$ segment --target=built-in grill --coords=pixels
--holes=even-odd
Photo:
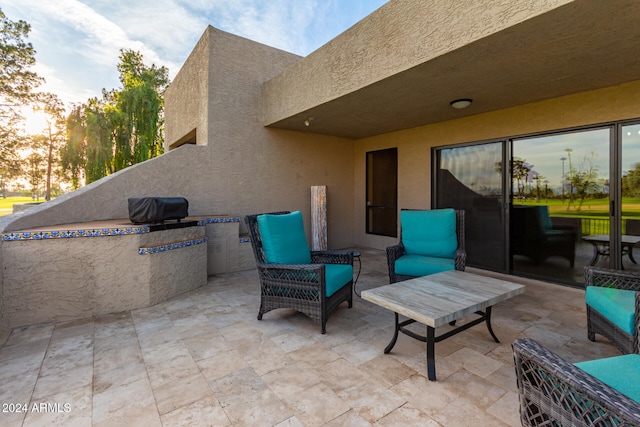
[[[164,224],[165,221],[171,220],[175,220],[179,223],[188,216],[188,200],[182,197],[142,197],[138,198],[128,198],[128,204],[129,218],[132,223],[137,224]]]

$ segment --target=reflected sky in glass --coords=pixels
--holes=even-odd
[[[533,166],[533,170],[541,176],[541,182],[547,180],[550,188],[561,188],[562,184],[563,164],[562,158],[564,158],[564,175],[569,178],[570,165],[575,171],[588,171],[591,166],[598,171],[598,179],[609,180],[609,128],[596,130],[563,134],[527,139],[514,140],[513,149],[513,157],[522,159],[527,163]],[[565,150],[570,149],[570,153]]]
[[[513,157],[519,158],[534,166],[532,170],[541,176],[540,183],[546,183],[551,188],[559,191],[562,186],[563,162],[564,157],[564,174],[568,179],[570,168],[569,156],[571,160],[571,167],[577,171],[587,171],[591,165],[597,170],[599,180],[602,184],[609,179],[609,150],[610,132],[609,128],[599,129],[523,139],[515,139],[513,145]],[[440,168],[448,170],[461,182],[469,188],[482,195],[500,194],[501,180],[498,164],[501,158],[501,143],[489,143],[441,150]],[[623,126],[622,137],[622,168],[623,175],[640,161],[640,124]],[[571,149],[570,155],[566,150]]]
[[[502,152],[501,143],[490,143],[488,144],[476,145],[442,150],[440,164],[441,169],[445,169],[452,173],[454,177],[476,193],[486,196],[492,195],[496,196],[501,194],[501,172],[496,167],[500,161],[502,156]]]

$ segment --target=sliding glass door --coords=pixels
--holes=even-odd
[[[501,271],[506,269],[505,250],[505,220],[503,211],[504,199],[502,165],[505,154],[503,142],[493,142],[467,146],[441,149],[436,152],[435,182],[437,182],[436,199],[435,204],[438,208],[451,207],[465,210],[467,265],[481,267]]]
[[[584,283],[584,266],[593,266],[640,271],[640,142],[640,123],[620,123],[600,127],[514,138],[484,143],[475,143],[434,149],[434,208],[450,207],[465,209],[467,217],[466,229],[468,257],[468,265],[563,283],[580,284]]]
[[[609,245],[611,227],[610,214],[610,144],[611,128],[557,134],[546,136],[512,140],[510,226],[511,266],[514,273],[551,279],[564,282],[583,282],[584,266],[598,263]]]

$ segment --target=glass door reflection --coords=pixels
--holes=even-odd
[[[610,262],[607,254],[610,229],[609,164],[610,128],[598,129],[524,139],[513,140],[511,166],[510,244],[512,272],[567,283],[584,283],[584,266]]]
[[[435,164],[437,186],[436,190],[435,208],[448,208],[465,209],[465,243],[467,255],[467,265],[499,271],[506,271],[505,227],[503,211],[504,202],[502,166],[505,141],[437,150],[436,165]]]

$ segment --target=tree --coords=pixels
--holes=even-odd
[[[84,110],[83,106],[74,106],[67,118],[65,123],[67,135],[66,144],[60,150],[60,163],[62,170],[70,172],[73,191],[80,188],[81,179],[85,168],[86,160],[86,132]]]
[[[598,167],[594,165],[594,160],[597,154],[593,151],[589,157],[585,157],[581,168],[577,170],[570,169],[571,174],[570,179],[571,186],[575,192],[576,198],[579,202],[577,210],[580,210],[587,195],[591,194],[598,190]]]
[[[520,158],[514,157],[511,163],[511,173],[513,178],[516,179],[517,185],[517,192],[520,197],[524,197],[524,189],[527,178],[528,179],[529,175],[533,168],[533,165],[528,164],[525,160]],[[521,182],[525,179],[525,183]]]
[[[112,173],[161,154],[163,150],[163,119],[164,93],[169,81],[166,67],[145,66],[141,53],[122,49],[118,69],[123,89],[107,91],[103,89],[102,99],[92,98],[87,103],[74,109],[67,122],[68,130],[66,146],[62,150],[63,166],[77,178],[80,169],[84,169],[88,184]]]
[[[30,25],[25,21],[21,20],[14,22],[8,19],[0,8],[0,123],[4,124],[6,120],[19,117],[18,108],[34,100],[37,95],[32,91],[42,83],[43,79],[34,72],[29,70],[35,63],[35,51],[32,45],[25,41],[30,31]]]
[[[622,179],[622,186],[623,196],[628,197],[640,197],[640,163],[635,163],[632,169],[625,174]]]
[[[36,152],[34,152],[28,156],[27,159],[28,168],[27,173],[32,193],[35,197],[39,199],[39,187],[42,182],[44,174],[45,167],[44,166],[45,162],[45,158],[41,155]]]
[[[19,149],[23,147],[26,141],[19,133],[20,109],[37,99],[38,95],[34,91],[44,80],[29,68],[35,64],[35,51],[30,43],[25,41],[30,31],[30,26],[26,21],[20,20],[16,22],[9,20],[0,8],[0,179],[4,182],[20,173],[21,160],[18,154]]]
[[[35,144],[31,149],[41,152],[41,156],[45,159],[47,165],[45,176],[45,200],[51,200],[51,182],[54,168],[54,164],[57,164],[59,159],[59,151],[62,145],[65,141],[65,109],[63,103],[56,95],[49,93],[43,93],[40,97],[37,108],[43,112],[46,120],[44,129],[42,129],[41,138],[34,138]]]
[[[150,67],[144,66],[142,54],[129,50],[121,50],[120,61],[118,68],[123,89],[116,96],[118,112],[122,115],[117,118],[123,120],[119,123],[121,131],[126,133],[122,135],[120,148],[126,152],[123,157],[126,161],[128,157],[132,164],[139,163],[162,153],[163,148],[161,134],[163,119],[161,114],[164,103],[163,96],[169,81],[166,67],[157,68],[153,63]],[[119,154],[116,149],[116,158]]]

